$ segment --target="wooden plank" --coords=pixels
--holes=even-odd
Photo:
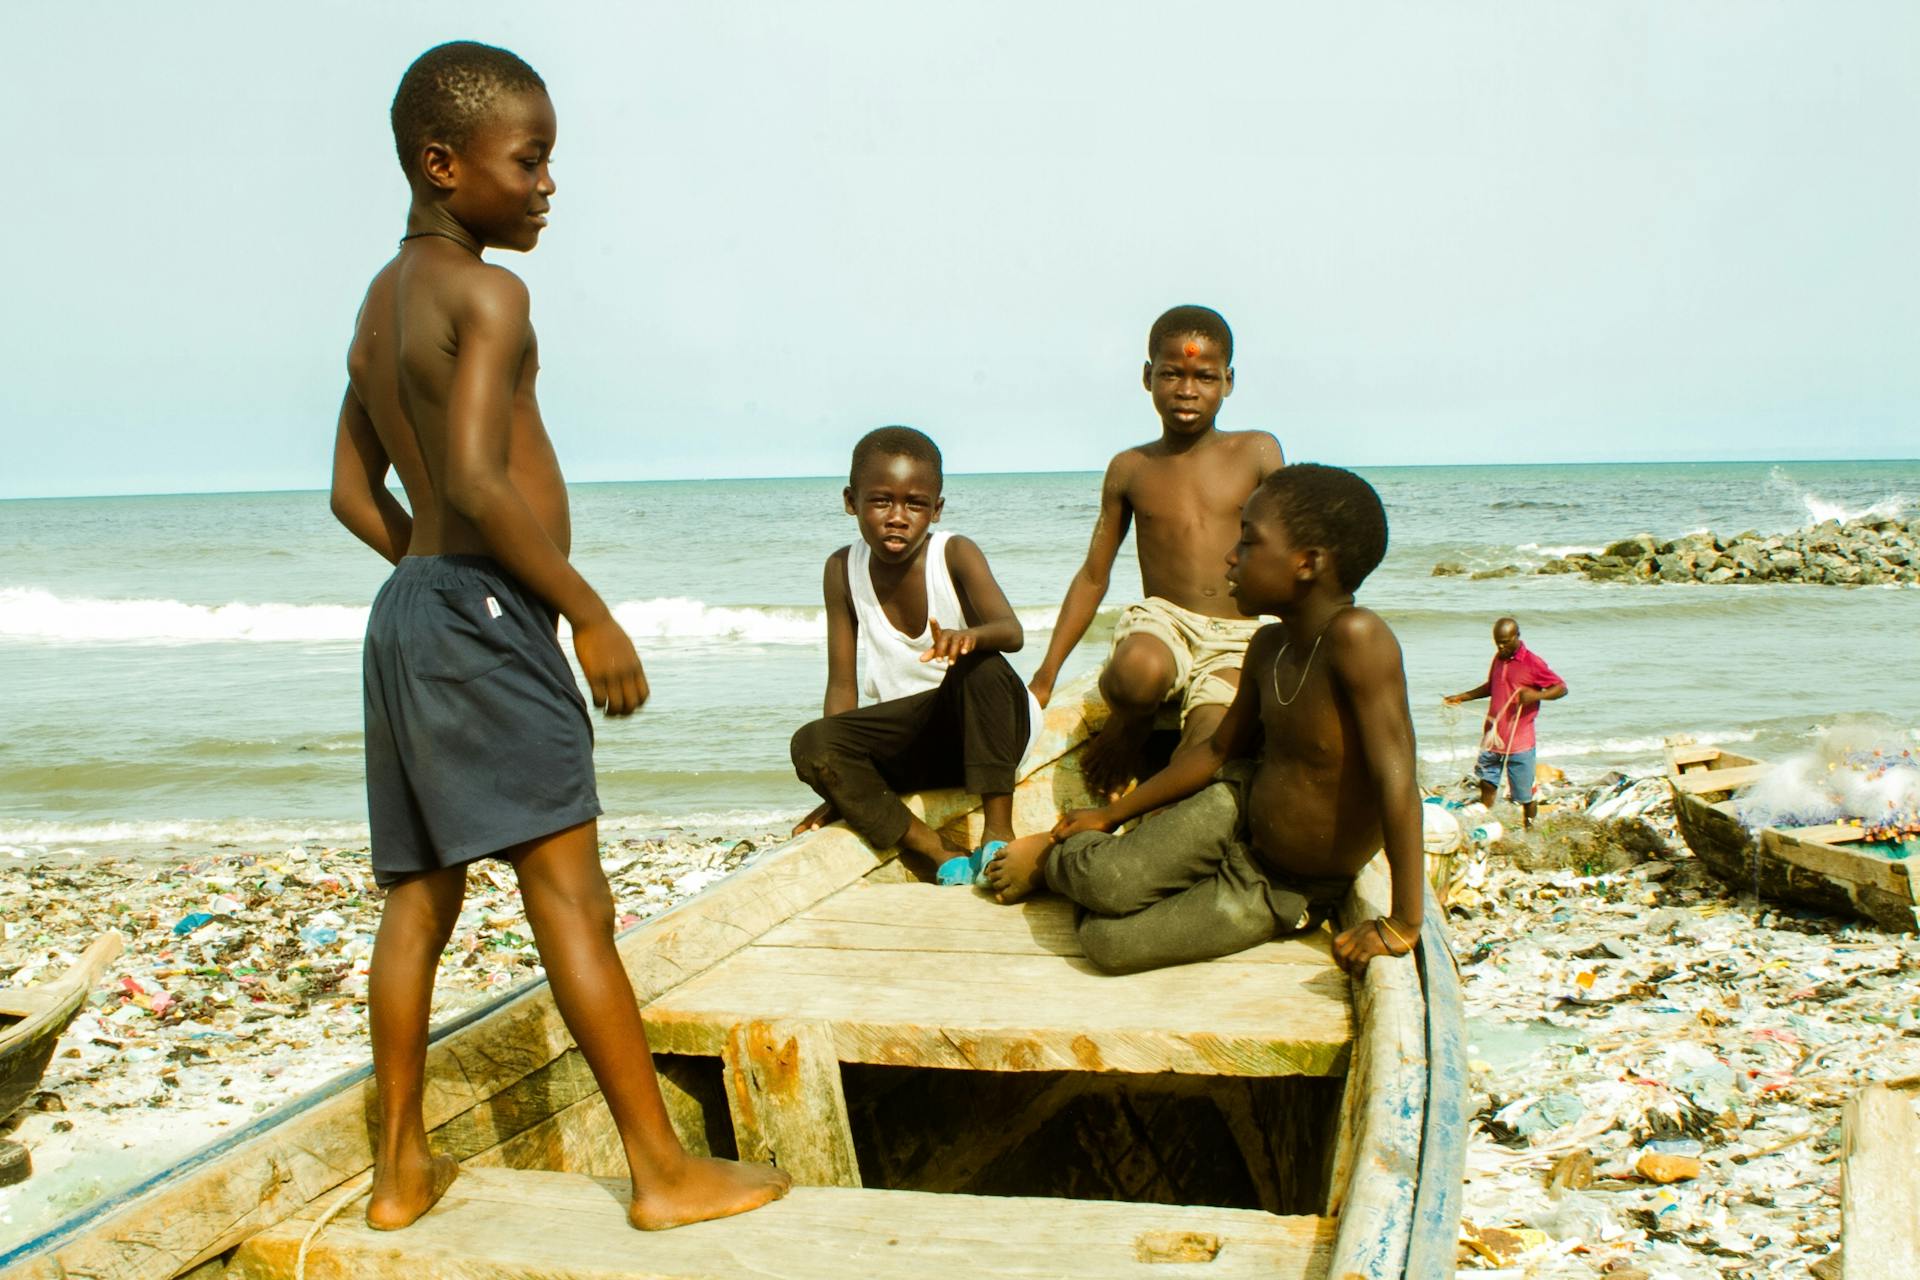
[[[1862,841],[1865,835],[1864,829],[1858,826],[1837,823],[1802,827],[1786,827],[1776,828],[1781,834],[1795,840],[1824,845],[1833,845]]]
[[[580,1173],[590,1176],[617,1178],[629,1174],[625,1151],[603,1096],[596,1092],[551,1115],[527,1129],[463,1162],[466,1168],[486,1167]]]
[[[38,987],[0,989],[0,1016],[28,1019],[39,1017],[67,999],[71,993],[65,984],[53,983]],[[6,1036],[0,1036],[0,1043],[4,1043]],[[9,1033],[16,1028],[4,1028]]]
[[[1904,1280],[1912,1275],[1916,1257],[1920,1259],[1920,1121],[1907,1097],[1881,1086],[1868,1086],[1843,1106],[1842,1226],[1841,1274],[1844,1280]]]
[[[355,1214],[338,1217],[317,1236],[306,1263],[309,1280],[509,1280],[676,1280],[687,1277],[752,1276],[764,1280],[846,1280],[850,1277],[914,1277],[918,1280],[1044,1276],[1067,1280],[1109,1280],[1203,1273],[1149,1260],[1214,1255],[1202,1270],[1210,1280],[1323,1280],[1332,1226],[1321,1218],[1272,1216],[1258,1211],[1104,1202],[962,1196],[875,1190],[797,1188],[786,1200],[740,1217],[658,1233],[636,1233],[625,1224],[626,1184],[568,1175],[470,1169],[437,1208],[403,1233],[372,1233]],[[228,1267],[231,1280],[288,1280],[310,1215],[303,1215],[245,1243]]]
[[[786,946],[861,951],[910,951],[1081,957],[1083,953],[1075,933],[1073,904],[1049,894],[1012,906],[999,905],[986,896],[918,883],[877,883],[870,877],[839,892],[758,938],[755,947]],[[1330,934],[1322,930],[1302,937],[1273,941],[1234,955],[1233,962],[1331,965]]]
[[[1843,846],[1818,844],[1791,837],[1784,831],[1768,828],[1761,831],[1762,850],[1781,862],[1800,868],[1840,886],[1857,901],[1859,888],[1873,887],[1903,900],[1911,901],[1908,863],[1879,856],[1867,850]]]
[[[1350,1089],[1352,1130],[1338,1200],[1338,1228],[1330,1270],[1342,1280],[1400,1280],[1406,1273],[1422,1142],[1428,1078],[1424,1005],[1414,958],[1410,955],[1372,960],[1355,994],[1359,1035],[1353,1058],[1363,1084],[1360,1090]],[[1390,884],[1383,854],[1367,865],[1337,915],[1343,929],[1390,911]]]
[[[719,1054],[728,1028],[776,1008],[785,1016],[830,1025],[841,1061],[990,1070],[1173,1071],[1235,1075],[1333,1074],[1345,1068],[1353,1024],[1346,977],[1326,963],[1239,963],[1233,958],[1121,976],[1102,974],[1089,965],[1052,956],[995,955],[988,969],[957,964],[951,954],[755,946],[646,1008],[649,1037],[664,1052]]]
[[[1734,790],[1760,780],[1771,771],[1771,764],[1757,764],[1717,770],[1706,770],[1668,775],[1668,780],[1677,793],[1701,795]]]
[[[722,1053],[729,1109],[741,1158],[776,1163],[800,1185],[824,1187],[859,1187],[861,1181],[831,1032],[815,1022],[755,1020],[730,1028]]]
[[[1710,763],[1719,759],[1723,753],[1719,748],[1704,746],[1670,747],[1667,752],[1669,764],[1676,770],[1682,769],[1688,766]]]

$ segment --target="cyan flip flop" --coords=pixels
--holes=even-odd
[[[1008,843],[1000,840],[992,840],[986,842],[968,858],[973,870],[972,884],[982,887],[989,887],[986,878],[986,867]]]
[[[940,864],[936,870],[936,883],[943,886],[966,887],[973,885],[977,874],[971,855],[962,855],[951,858]]]

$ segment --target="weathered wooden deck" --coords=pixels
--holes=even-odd
[[[1101,975],[1079,952],[1069,903],[1053,897],[1005,907],[974,893],[923,885],[859,883],[843,889],[646,1008],[649,1037],[662,1052],[721,1055],[731,1027],[768,1017],[818,1025],[840,1061],[995,1071],[1076,1070],[1261,1076],[1342,1073],[1354,1030],[1348,979],[1331,963],[1326,934],[1269,943],[1224,959],[1124,976]]]
[[[431,1275],[477,1280],[514,1276],[564,1277],[758,1275],[839,1280],[846,1275],[1122,1276],[1175,1261],[1209,1261],[1208,1276],[1324,1276],[1336,1233],[1332,1218],[1217,1208],[863,1189],[840,1068],[843,1062],[991,1072],[1091,1072],[1253,1077],[1343,1074],[1355,1032],[1348,979],[1331,963],[1326,932],[1270,943],[1222,960],[1122,977],[1098,974],[1079,951],[1069,904],[1049,897],[1006,908],[974,893],[921,884],[858,882],[838,891],[647,1006],[645,1017],[656,1052],[720,1058],[733,1133],[742,1156],[776,1160],[803,1185],[789,1201],[735,1221],[643,1237],[625,1225],[623,1180],[471,1166],[443,1203],[400,1239],[342,1219],[324,1229],[307,1261],[309,1277]],[[230,1263],[228,1277],[287,1278],[311,1213],[251,1240]]]
[[[1334,1230],[1330,1220],[1227,1209],[949,1195],[897,1191],[796,1189],[788,1199],[742,1217],[649,1234],[635,1232],[625,1223],[626,1183],[568,1174],[469,1169],[435,1210],[403,1233],[379,1233],[346,1216],[328,1225],[305,1261],[308,1280],[417,1280],[685,1280],[692,1277],[780,1277],[784,1280],[846,1280],[850,1277],[1045,1277],[1072,1280],[1198,1274],[1189,1264],[1202,1264],[1209,1280],[1324,1278]],[[298,1250],[315,1216],[307,1212],[247,1241],[228,1265],[227,1280],[281,1280],[292,1275]]]

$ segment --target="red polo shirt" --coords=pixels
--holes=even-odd
[[[1513,696],[1522,688],[1542,690],[1564,683],[1545,661],[1526,647],[1523,641],[1517,644],[1511,656],[1496,654],[1491,666],[1488,681],[1490,689],[1489,711],[1483,726],[1483,749],[1506,753],[1518,753],[1533,749],[1536,745],[1535,722],[1539,709],[1538,701],[1517,708],[1512,705]]]

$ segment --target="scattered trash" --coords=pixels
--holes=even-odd
[[[1920,939],[1858,921],[1755,904],[1708,874],[1679,840],[1664,780],[1613,774],[1592,785],[1543,786],[1534,829],[1518,833],[1510,804],[1469,819],[1470,778],[1441,793],[1465,822],[1504,821],[1507,837],[1454,860],[1447,907],[1468,1016],[1469,1066],[1474,1105],[1459,1264],[1462,1275],[1493,1270],[1512,1277],[1707,1278],[1832,1277],[1839,1236],[1839,1105],[1865,1082],[1920,1075]]]
[[[222,1126],[243,1124],[368,1059],[366,1000],[368,967],[382,903],[364,850],[314,847],[181,852],[166,860],[94,854],[0,860],[0,982],[19,988],[61,971],[104,926],[127,936],[126,950],[64,1035],[32,1106],[17,1113],[11,1137],[34,1148],[35,1176],[0,1192],[0,1214],[10,1235],[29,1232],[144,1178],[220,1134]],[[471,872],[465,907],[439,965],[433,1016],[444,1020],[543,974],[514,876],[503,863],[484,862]],[[745,840],[728,836],[609,840],[601,849],[622,929],[632,926],[736,868],[768,839]]]

